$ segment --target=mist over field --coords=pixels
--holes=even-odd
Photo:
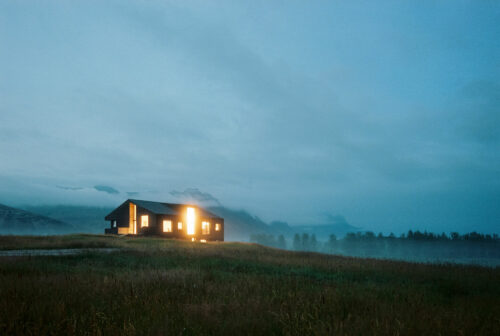
[[[337,216],[359,230],[399,234],[412,230],[435,232],[469,232],[498,233],[500,225],[500,88],[499,4],[494,1],[418,2],[269,2],[131,1],[86,1],[33,3],[4,0],[0,5],[0,167],[0,203],[16,207],[28,205],[64,205],[113,207],[129,198],[171,202],[180,201],[185,190],[200,190],[230,209],[243,209],[267,223],[280,220],[292,226],[328,224]]]
[[[500,335],[500,1],[365,0],[253,1],[217,0],[54,0],[34,1],[0,0],[0,335]]]
[[[500,240],[497,234],[482,234],[474,233],[461,235],[457,232],[448,233],[408,232],[397,236],[393,233],[388,234],[367,232],[349,225],[344,218],[338,217],[332,219],[332,223],[328,225],[314,225],[291,226],[284,222],[276,221],[267,223],[246,211],[229,209],[219,204],[207,208],[212,212],[225,219],[225,241],[247,241],[271,247],[295,251],[303,251],[359,257],[405,260],[415,262],[474,264],[492,267],[500,267]],[[86,233],[101,234],[110,225],[103,218],[114,209],[86,206],[26,206],[21,210],[0,205],[0,235],[65,235],[75,233]]]

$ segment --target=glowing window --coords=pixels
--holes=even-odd
[[[202,223],[202,233],[203,235],[207,235],[210,234],[210,223],[205,221],[203,222]]]
[[[172,232],[172,221],[170,220],[163,220],[163,232]]]
[[[144,227],[148,227],[149,225],[149,216],[147,215],[141,215],[141,228]]]
[[[187,233],[188,235],[192,235],[195,234],[195,209],[191,207],[188,207],[187,210]]]
[[[206,243],[207,241],[204,239],[200,239],[201,244],[202,243]]]
[[[221,224],[217,223],[215,225],[215,231],[220,231],[221,229]]]
[[[178,222],[178,230],[182,230],[183,228],[183,223],[182,222]]]

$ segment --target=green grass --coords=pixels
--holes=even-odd
[[[243,243],[211,243],[203,244],[155,238],[133,238],[92,235],[71,235],[55,237],[0,237],[0,249],[110,247],[119,247],[120,251],[109,253],[93,252],[70,256],[0,257],[0,334],[129,335],[150,334],[197,335],[273,334],[282,335],[329,334],[352,335],[500,335],[500,269],[466,266],[417,264],[284,251]]]

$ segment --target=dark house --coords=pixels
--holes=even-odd
[[[141,235],[157,235],[166,237],[188,239],[194,241],[224,241],[224,219],[202,208],[195,205],[165,203],[140,200],[129,199],[105,217],[105,220],[110,221],[110,228],[104,230],[106,234]]]

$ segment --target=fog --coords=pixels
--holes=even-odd
[[[283,249],[308,252],[316,252],[355,257],[386,259],[392,259],[423,263],[451,263],[472,264],[491,267],[500,267],[500,240],[498,235],[482,235],[475,232],[463,235],[454,232],[449,235],[445,233],[438,234],[414,232],[410,230],[408,234],[397,237],[393,234],[386,236],[380,234],[376,235],[372,232],[365,232],[349,233],[340,239],[333,233],[327,241],[316,239],[316,234],[295,234],[293,238],[287,238],[283,235],[278,236],[262,234],[252,235],[250,241],[267,246]]]
[[[0,2],[0,203],[12,206],[74,206],[115,207],[129,197],[166,202],[181,202],[186,190],[209,195],[225,208],[250,213],[265,223],[286,222],[291,227],[332,224],[332,218],[341,218],[357,230],[400,234],[407,231],[499,233],[500,223],[500,43],[500,2],[489,1],[434,2],[430,1],[344,2],[234,1],[84,1]]]

